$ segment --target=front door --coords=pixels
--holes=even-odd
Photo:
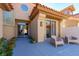
[[[51,21],[51,36],[56,36],[56,21]]]
[[[46,21],[46,36],[47,38],[51,37],[51,21],[47,20]]]
[[[46,20],[46,37],[49,38],[52,36],[56,36],[56,21],[50,20]]]

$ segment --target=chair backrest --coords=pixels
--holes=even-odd
[[[55,36],[50,36],[55,40],[58,38]]]
[[[68,40],[71,39],[71,36],[67,36]]]

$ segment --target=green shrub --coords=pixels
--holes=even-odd
[[[32,43],[36,43],[36,42],[31,36],[30,38],[30,42]]]
[[[16,38],[14,37],[12,38],[10,38],[12,39],[8,41],[8,45],[7,52],[7,56],[11,56],[13,52],[12,53],[14,46],[15,48],[15,44]]]
[[[8,41],[8,40],[4,38],[0,38],[0,56],[11,56],[12,54],[13,49],[15,45],[15,39],[17,38],[14,37],[12,38],[10,38],[12,39]]]
[[[0,38],[0,54],[1,56],[5,56],[6,55],[6,51],[8,47],[8,41],[4,38]]]

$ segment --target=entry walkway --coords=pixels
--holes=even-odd
[[[70,56],[74,55],[78,55],[79,57],[79,45],[73,44],[65,44],[64,46],[60,46],[56,48],[48,43],[47,41],[40,43],[33,44],[29,42],[29,40],[26,36],[26,38],[19,37],[21,38],[17,38],[16,42],[16,46],[13,51],[13,56],[63,56],[63,55],[67,56],[71,55]]]

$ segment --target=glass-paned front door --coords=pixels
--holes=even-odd
[[[51,21],[51,35],[57,36],[56,35],[56,21]]]
[[[53,36],[51,35],[56,36],[56,21],[46,20],[46,36],[47,38]]]
[[[47,20],[46,23],[46,35],[47,39],[49,37],[51,37],[51,21]]]

